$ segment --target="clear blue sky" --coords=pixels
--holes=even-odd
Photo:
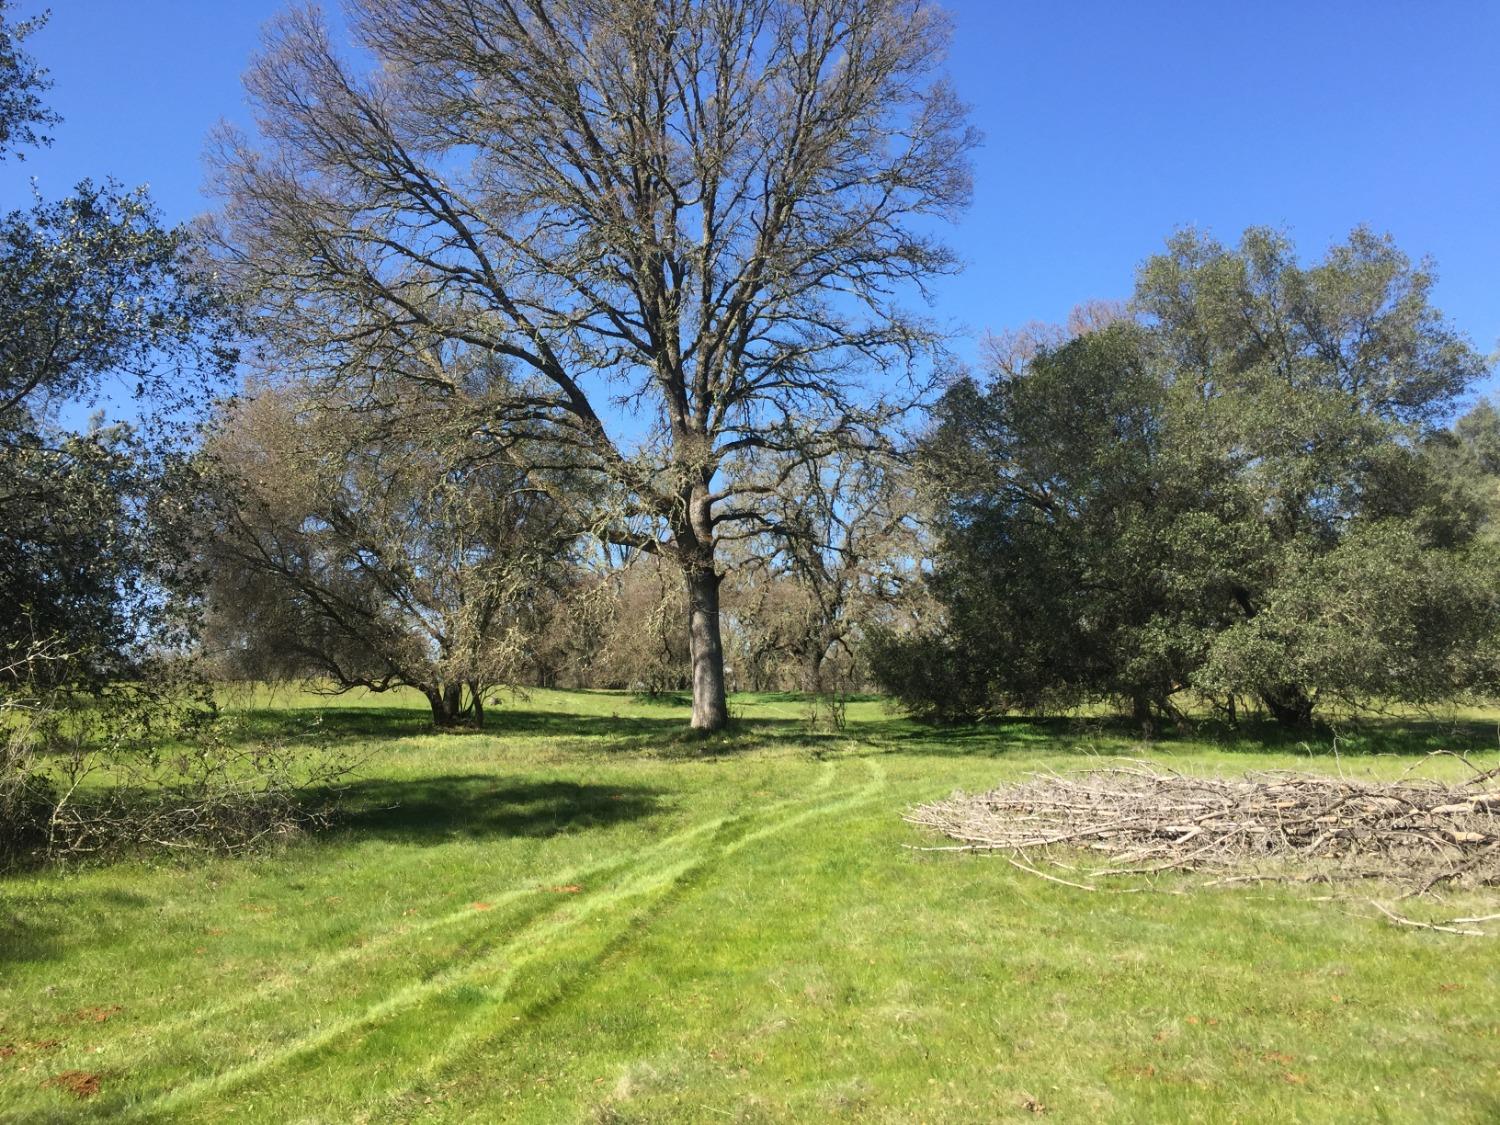
[[[1361,221],[1393,234],[1409,254],[1431,254],[1438,262],[1440,307],[1486,352],[1500,344],[1500,3],[1494,0],[1201,2],[1008,3],[950,0],[956,31],[949,72],[987,139],[977,159],[975,206],[953,236],[971,266],[942,288],[937,313],[977,331],[1063,317],[1080,299],[1128,295],[1134,268],[1176,226],[1195,223],[1231,240],[1247,224],[1283,225],[1310,257]],[[170,219],[185,219],[203,209],[201,153],[206,132],[219,118],[245,119],[239,75],[280,0],[54,0],[52,24],[31,43],[56,80],[51,102],[65,117],[53,150],[0,166],[0,206],[25,202],[29,174],[53,197],[84,175],[112,174],[130,184],[147,182]],[[21,0],[21,15],[43,5]]]

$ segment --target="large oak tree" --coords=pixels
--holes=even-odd
[[[727,721],[718,612],[721,534],[766,520],[764,484],[746,468],[767,455],[811,458],[877,441],[896,407],[892,373],[915,374],[939,338],[932,324],[907,310],[927,278],[956,268],[956,259],[930,232],[969,197],[966,113],[937,73],[949,32],[942,12],[921,0],[349,0],[346,15],[357,46],[378,64],[364,76],[339,57],[316,10],[296,9],[277,22],[247,79],[261,138],[223,135],[216,157],[224,203],[216,225],[222,261],[258,310],[269,363],[380,392],[393,378],[427,381],[470,410],[465,386],[447,379],[455,353],[508,365],[515,392],[473,411],[472,440],[524,469],[551,469],[531,449],[535,434],[599,480],[611,503],[582,512],[604,541],[661,554],[685,575],[693,671],[693,727],[714,731]]]

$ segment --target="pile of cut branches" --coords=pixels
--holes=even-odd
[[[1417,779],[1383,781],[1287,772],[1260,772],[1235,778],[1188,776],[1141,762],[1062,774],[1046,773],[978,795],[959,794],[911,809],[905,819],[959,841],[955,846],[929,850],[1001,851],[1023,870],[1078,887],[1077,879],[1179,870],[1214,872],[1218,883],[1284,878],[1335,881],[1370,878],[1404,883],[1411,894],[1421,894],[1442,883],[1481,886],[1500,885],[1500,768],[1480,773],[1460,785]]]

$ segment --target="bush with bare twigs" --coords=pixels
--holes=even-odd
[[[165,674],[85,692],[48,682],[46,671],[67,656],[45,642],[9,654],[0,698],[0,866],[143,849],[237,852],[326,824],[333,813],[340,783],[354,767],[353,759],[310,740],[246,741],[235,738],[194,679]]]

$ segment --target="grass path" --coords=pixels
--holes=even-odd
[[[1184,895],[1094,896],[1038,881],[990,859],[906,851],[918,838],[898,815],[910,802],[1098,754],[1142,751],[1101,728],[1026,723],[932,736],[856,703],[847,735],[809,736],[787,697],[740,699],[746,732],[706,748],[680,737],[676,709],[601,693],[541,693],[502,712],[492,735],[427,736],[410,713],[354,701],[325,711],[327,729],[379,751],[352,793],[345,829],[252,861],[130,862],[0,879],[0,1120],[32,1123],[112,1116],[139,1121],[972,1121],[1034,1118],[1037,1105],[1057,1121],[1288,1120],[1494,1121],[1500,1116],[1500,956],[1487,943],[1393,930],[1355,900],[1329,903],[1309,889],[1269,888]],[[1177,742],[1150,748],[1183,769],[1337,765],[1307,750]],[[1376,739],[1343,768],[1395,774],[1457,728]],[[98,1094],[80,1100],[53,1080],[69,1072],[98,1078]],[[304,708],[296,699],[249,714],[267,729]],[[1483,914],[1500,906],[1472,894],[1433,908]]]
[[[509,888],[489,897],[482,912],[470,906],[415,928],[389,928],[375,940],[385,944],[408,940],[440,926],[488,930],[477,957],[390,993],[366,1009],[226,1071],[178,1087],[170,1093],[136,1107],[136,1117],[176,1112],[229,1094],[266,1072],[300,1062],[326,1075],[333,1058],[341,1053],[357,1072],[360,1061],[334,1049],[362,1031],[377,1028],[387,1037],[402,1037],[402,1023],[432,1023],[431,1009],[452,1008],[457,993],[467,1001],[482,997],[483,1005],[466,1003],[467,1016],[460,1022],[445,1018],[442,1045],[402,1076],[419,1079],[430,1075],[477,1038],[505,1031],[513,1011],[525,1006],[509,994],[519,974],[590,922],[601,953],[629,926],[642,924],[655,904],[682,882],[750,843],[796,826],[810,817],[830,814],[873,798],[883,781],[878,764],[864,762],[873,781],[848,793],[823,796],[835,774],[834,764],[826,762],[807,794],[746,813],[715,818],[681,831],[623,862],[610,861],[550,874],[550,886],[572,886],[591,879],[590,890],[555,898],[553,908],[492,921],[492,908],[549,893],[543,888]],[[345,966],[357,972],[364,942],[326,957],[317,967]]]
[[[299,965],[298,977],[283,976],[158,1026],[157,1035],[165,1039],[190,1030],[195,1025],[229,1014],[254,1002],[279,999],[310,974],[357,970],[361,961],[391,945],[414,942],[438,930],[455,929],[496,931],[496,922],[511,928],[539,927],[543,921],[562,911],[568,900],[559,898],[548,904],[549,887],[598,886],[598,881],[616,875],[639,875],[643,869],[664,866],[660,857],[676,858],[693,847],[695,840],[721,828],[728,818],[718,817],[682,830],[632,856],[611,855],[597,863],[558,870],[538,877],[533,885],[503,887],[481,897],[482,911],[473,903],[415,923],[385,919],[382,928]],[[378,1019],[382,1011],[399,1007],[395,997],[389,997],[344,1026]],[[435,992],[460,973],[456,968],[422,983],[428,992]],[[826,788],[833,778],[834,766],[830,761],[807,790],[814,792]],[[487,914],[520,903],[531,903],[534,911],[519,910],[514,916]],[[759,813],[761,817],[801,801],[794,799],[775,803]],[[173,1091],[172,1102],[189,1100],[193,1085]],[[233,1071],[213,1078],[212,1083],[223,1087],[233,1081]],[[261,1058],[253,1065],[257,1070],[273,1064],[272,1058]],[[337,1032],[327,1028],[314,1039],[327,1040]],[[590,889],[586,901],[597,901],[601,892]],[[412,1000],[419,1000],[421,989],[412,988]],[[291,1055],[297,1043],[284,1050],[283,1055]],[[520,937],[505,948],[520,944]]]

